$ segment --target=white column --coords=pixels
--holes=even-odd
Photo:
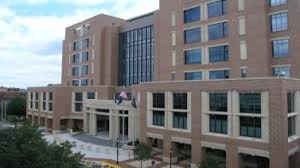
[[[233,115],[232,122],[232,133],[233,137],[238,137],[239,135],[240,126],[239,123],[239,116],[237,114],[241,111],[239,110],[240,106],[239,97],[239,93],[237,91],[233,91],[232,94],[232,111]]]
[[[110,110],[109,123],[109,137],[110,139],[114,139],[114,130],[115,132],[114,128],[115,130],[113,123],[114,121],[113,110]]]
[[[233,105],[233,100],[232,98],[233,92],[229,91],[227,93],[227,110],[228,116],[227,121],[228,129],[227,127],[228,133],[229,134],[227,135],[232,136],[233,132],[233,117],[232,113]]]
[[[93,113],[92,116],[92,122],[91,120],[92,126],[92,135],[96,136],[97,134],[97,118],[95,113]]]
[[[295,94],[295,104],[294,102],[295,106],[295,112],[299,113],[298,114],[296,118],[296,135],[299,136],[300,136],[300,115],[299,117],[300,109],[300,91],[297,91]]]
[[[261,121],[262,123],[262,139],[268,142],[269,142],[269,92],[262,92],[262,115],[264,115],[264,116]]]
[[[209,112],[209,93],[207,92],[201,92],[201,108],[202,120],[201,124],[202,123],[201,127],[202,131],[202,134],[208,133],[209,131],[209,115],[205,114],[205,113]]]
[[[84,121],[83,125],[84,123],[83,128],[84,132],[88,132],[88,112],[84,112],[84,118],[83,123]]]
[[[92,127],[93,121],[92,123],[93,119],[93,113],[91,112],[89,116],[89,134],[92,135]]]

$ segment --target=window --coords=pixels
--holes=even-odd
[[[80,62],[80,55],[79,54],[76,54],[72,55],[72,63],[75,64],[79,64]]]
[[[187,115],[186,113],[174,112],[173,113],[173,128],[182,129],[187,129]]]
[[[33,93],[31,91],[30,96],[31,100],[33,100]]]
[[[281,67],[273,67],[272,70],[272,74],[273,76],[282,77],[290,77],[290,67],[288,66],[283,66]]]
[[[212,63],[227,61],[229,60],[229,47],[227,46],[218,46],[216,47],[210,47],[209,50],[209,62]]]
[[[43,102],[43,111],[47,110],[46,109],[46,102]]]
[[[75,41],[77,42],[73,42],[73,51],[79,50],[80,48],[79,42]]]
[[[82,48],[84,49],[89,48],[89,39],[86,39],[82,41]]]
[[[81,74],[84,75],[88,75],[88,65],[83,65],[81,68]]]
[[[210,80],[223,79],[229,79],[230,75],[230,71],[228,70],[218,70],[214,71],[211,71],[209,72],[209,76]]]
[[[82,103],[75,103],[75,112],[81,112],[82,110]]]
[[[83,100],[83,96],[81,92],[76,92],[75,95],[75,101],[82,101]]]
[[[271,31],[274,32],[284,31],[288,29],[288,14],[289,13],[285,12],[283,13],[282,13],[271,15]]]
[[[227,13],[227,0],[221,0],[217,1],[210,3],[207,5],[208,11],[208,18],[220,16],[226,15]]]
[[[87,62],[89,59],[89,53],[87,52],[82,52],[82,62]]]
[[[187,93],[173,93],[173,109],[187,109]]]
[[[165,116],[164,111],[153,111],[153,121],[152,125],[163,127],[165,124],[164,125],[165,121]]]
[[[49,111],[53,111],[53,104],[52,103],[48,103],[49,108],[48,106],[49,110],[48,108]]]
[[[223,22],[221,23],[213,24],[208,26],[208,32],[209,40],[215,40],[227,37],[228,35],[228,24],[227,22]]]
[[[72,86],[79,86],[79,82],[80,84],[79,80],[72,80]]]
[[[227,93],[210,93],[209,95],[209,99],[210,111],[219,112],[225,112],[229,111],[227,109]]]
[[[152,24],[148,26],[142,27],[132,30],[125,32],[119,34],[119,75],[119,80],[118,84],[121,86],[128,86],[139,83],[144,82],[152,81],[154,76],[154,71],[155,67],[154,63],[155,51],[155,40],[154,38],[155,30]]]
[[[86,79],[82,79],[84,80],[81,80],[81,86],[88,86],[88,81],[90,80]]]
[[[188,50],[184,51],[185,59],[185,64],[201,64],[202,54],[201,55],[202,50],[200,49],[191,49],[193,50]]]
[[[72,76],[79,77],[79,67],[72,67]]]
[[[213,133],[227,134],[227,116],[221,115],[210,115],[209,118],[209,131]]]
[[[296,116],[292,116],[294,117],[289,117],[288,120],[288,137],[290,137],[296,135]]]
[[[293,93],[288,93],[287,95],[288,113],[292,113],[295,112],[295,94]]]
[[[248,73],[248,68],[247,67],[243,67],[242,69],[241,67],[241,70],[240,74],[241,72],[240,76],[243,78],[247,77]]]
[[[259,93],[241,93],[239,94],[240,104],[240,113],[249,113],[260,114],[261,112],[261,94]]]
[[[270,6],[273,6],[271,7],[276,6],[283,5],[287,3],[287,0],[270,0]]]
[[[35,93],[35,97],[36,96],[35,98],[38,102],[39,98],[39,93]]]
[[[197,21],[201,20],[200,19],[200,7],[198,6],[199,7],[192,8],[184,11],[184,23],[189,23]]]
[[[46,100],[46,92],[43,92],[43,100]]]
[[[35,109],[38,110],[39,110],[39,102],[35,102]]]
[[[49,100],[52,101],[53,99],[53,93],[51,92],[49,92]]]
[[[95,99],[95,92],[88,92],[87,95],[87,99]]]
[[[202,80],[202,72],[186,72],[185,75],[185,80]]]
[[[272,41],[272,52],[273,58],[283,58],[288,56],[289,54],[289,40],[285,39],[287,40],[276,40]]]
[[[184,33],[184,40],[185,44],[189,44],[194,43],[201,42],[201,28],[192,28],[194,29],[185,30]]]
[[[153,93],[153,108],[165,108],[165,94],[163,93]]]
[[[261,138],[261,118],[257,117],[240,117],[240,136],[250,137],[257,138]]]

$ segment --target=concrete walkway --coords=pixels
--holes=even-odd
[[[88,143],[92,144],[97,145],[103,146],[114,147],[114,145],[113,141],[102,138],[100,138],[95,136],[91,136],[84,133],[76,135],[73,136],[73,137],[78,140]]]

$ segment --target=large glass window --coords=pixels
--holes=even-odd
[[[173,109],[187,109],[187,93],[173,93]]]
[[[223,79],[229,79],[230,77],[230,71],[228,70],[218,70],[214,71],[210,71],[209,73],[209,76],[210,80]]]
[[[184,31],[184,40],[185,44],[189,44],[194,43],[201,42],[201,28],[192,28],[194,29],[189,29]]]
[[[272,75],[275,76],[280,77],[278,76],[283,77],[290,77],[290,67],[288,66],[283,66],[281,67],[273,67],[272,70]]]
[[[261,94],[259,93],[241,93],[239,94],[240,104],[240,113],[251,113],[260,114],[261,112]]]
[[[292,136],[296,135],[296,116],[292,116],[294,117],[289,117],[288,120],[288,135],[289,137]]]
[[[155,33],[153,25],[147,26],[125,32],[119,33],[119,61],[119,85],[124,86],[129,86],[134,84],[138,84],[142,82],[147,82],[152,80],[154,76],[154,70],[155,44],[155,40],[154,35]]]
[[[187,129],[187,113],[175,112],[173,112],[173,128],[180,129]]]
[[[288,29],[288,14],[289,13],[285,12],[283,13],[282,13],[271,15],[271,31],[274,32],[284,31]]]
[[[202,80],[202,72],[186,72],[185,75],[185,80]]]
[[[227,116],[221,115],[210,115],[209,118],[209,131],[213,133],[227,134]]]
[[[208,26],[208,32],[209,40],[215,40],[227,37],[228,35],[228,24],[227,22],[223,22],[221,23],[213,24]]]
[[[287,3],[287,0],[270,0],[270,6],[273,6],[271,7],[276,6],[283,5]]]
[[[292,113],[295,112],[295,94],[293,93],[288,93],[287,96],[288,111],[288,113]]]
[[[287,57],[289,54],[289,40],[287,39],[283,40],[276,40],[272,41],[272,50],[273,58],[280,58]]]
[[[184,23],[188,23],[196,21],[199,21],[200,19],[200,7],[198,6],[199,7],[192,8],[184,11]]]
[[[200,49],[191,49],[193,50],[188,50],[184,51],[185,59],[185,64],[201,64],[202,56],[202,52],[201,54],[202,50]]]
[[[209,18],[213,17],[222,16],[227,14],[227,0],[220,0],[210,3],[207,4],[208,12],[208,16]]]
[[[165,115],[164,111],[153,111],[153,123],[152,123],[153,125],[163,127],[165,124]]]
[[[227,61],[229,60],[229,48],[226,44],[226,46],[222,46],[212,47],[209,48],[209,62],[212,63]]]
[[[240,136],[250,137],[257,138],[261,138],[261,118],[257,117],[240,117]]]
[[[221,112],[225,112],[229,111],[227,109],[227,93],[210,93],[209,96],[209,101],[210,111]]]
[[[165,94],[163,93],[153,93],[153,108],[165,108]]]

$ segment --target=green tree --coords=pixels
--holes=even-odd
[[[68,142],[58,145],[54,143],[50,144],[42,138],[41,132],[38,131],[37,127],[32,127],[29,123],[25,123],[23,127],[11,128],[3,130],[0,130],[0,168],[82,168],[81,160],[83,159],[83,155],[79,153],[75,153],[71,152],[72,144],[68,143]]]
[[[152,148],[149,146],[145,144],[141,143],[139,144],[135,147],[134,152],[135,159],[140,161],[141,163],[141,168],[142,168],[143,164],[143,161],[145,161],[150,159],[152,155],[151,156],[152,152]]]
[[[8,115],[13,115],[19,117],[24,117],[26,114],[26,99],[23,97],[16,97],[14,98],[9,102],[8,107],[8,112],[7,110]]]
[[[198,167],[201,168],[225,168],[226,166],[226,161],[223,159],[219,158],[219,157],[208,154]]]

